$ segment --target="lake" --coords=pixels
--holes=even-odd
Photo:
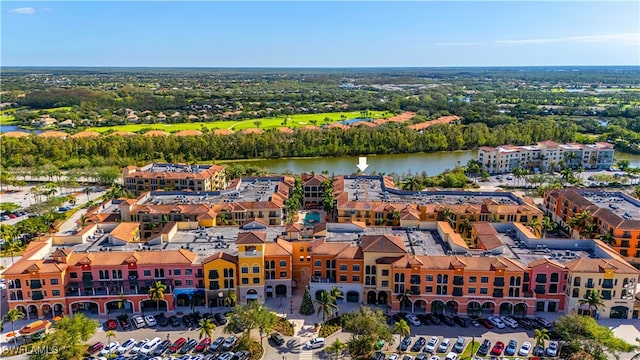
[[[366,173],[378,172],[402,174],[411,173],[415,174],[424,171],[431,176],[439,174],[448,169],[452,169],[458,164],[465,166],[469,159],[477,159],[477,150],[462,151],[404,154],[374,155],[367,156],[368,167]],[[358,171],[356,165],[359,160],[359,156],[341,157],[297,158],[240,161],[236,162],[244,165],[252,165],[262,168],[266,168],[271,173],[289,173],[298,174],[304,172],[311,172],[320,173],[324,170],[338,174],[350,174]],[[640,155],[616,152],[615,156],[616,160],[629,159],[631,167],[640,167]]]
[[[2,133],[18,131],[23,132],[29,133],[34,132],[32,133],[38,134],[42,132],[41,130],[35,130],[33,131],[27,130],[16,125],[0,125],[0,134]]]

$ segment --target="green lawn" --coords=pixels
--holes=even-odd
[[[480,343],[478,341],[474,341],[474,342],[469,343],[463,352],[460,356],[460,360],[471,360],[479,348],[480,347]]]
[[[14,120],[15,120],[13,114],[18,110],[26,110],[26,107],[22,107],[20,108],[15,108],[0,110],[0,125],[17,125]],[[59,107],[53,108],[34,110],[29,111],[31,112],[36,113],[41,113],[59,111],[71,111],[72,107]]]
[[[123,125],[104,127],[92,127],[85,130],[89,131],[104,132],[109,130],[113,130],[135,132],[145,129],[154,129],[174,132],[184,130],[200,130],[204,126],[210,130],[215,129],[229,129],[235,131],[251,128],[256,128],[255,122],[260,121],[260,128],[265,129],[285,126],[284,124],[285,116],[275,118],[268,118],[241,120],[225,121],[203,122],[172,124],[139,124]],[[343,115],[348,119],[356,118],[360,116],[360,112],[356,111],[354,112],[332,113],[306,114],[302,114],[287,116],[287,122],[286,127],[293,128],[309,125],[313,125],[311,120],[315,120],[317,126],[326,124],[324,119],[328,117],[334,121],[342,121],[341,115]],[[371,112],[373,118],[383,118],[392,116],[392,114],[376,111]]]
[[[13,115],[6,115],[2,114],[4,115],[0,115],[0,125],[14,125],[15,123],[15,119]]]

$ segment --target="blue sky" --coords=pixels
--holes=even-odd
[[[23,2],[1,1],[1,61],[3,66],[109,66],[276,67],[364,67],[387,66],[490,66],[571,65],[640,65],[640,2],[403,2],[79,2]]]

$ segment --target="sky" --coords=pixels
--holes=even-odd
[[[567,1],[545,2],[518,1],[466,2],[364,2],[266,2],[179,2],[125,1],[87,2],[1,1],[1,66],[235,67],[391,67],[622,65],[640,65],[640,1],[616,2],[585,2]]]

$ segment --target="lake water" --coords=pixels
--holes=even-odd
[[[36,130],[32,131],[24,129],[19,126],[15,125],[1,125],[0,128],[0,133],[11,132],[17,131],[29,133],[34,132],[32,133],[38,134],[42,132],[41,130]]]
[[[458,164],[464,166],[471,159],[477,159],[477,150],[463,151],[405,154],[375,155],[367,156],[368,167],[365,172],[371,174],[374,170],[378,173],[415,174],[424,171],[431,176],[439,174],[448,169],[453,169]],[[343,157],[297,158],[241,161],[237,163],[245,165],[252,165],[267,169],[270,173],[284,173],[289,172],[295,174],[310,172],[320,173],[325,170],[338,174],[350,174],[358,171],[356,165],[360,158],[356,156]],[[640,167],[640,155],[616,152],[616,160],[628,159],[632,167]]]

